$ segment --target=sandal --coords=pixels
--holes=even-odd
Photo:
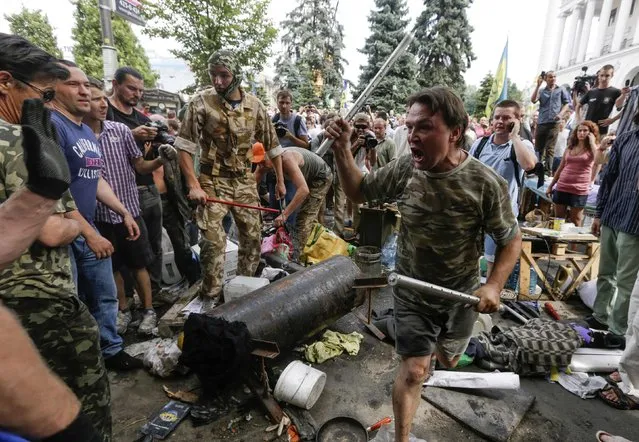
[[[617,386],[618,383],[622,382],[619,371],[615,371],[610,374],[604,377],[604,378],[609,385],[612,385]]]
[[[623,393],[620,388],[615,385],[609,384],[601,390],[598,394],[599,398],[611,407],[622,410],[632,410],[639,409],[639,402],[637,402],[629,396]],[[616,400],[606,397],[605,393],[611,390],[616,394]]]

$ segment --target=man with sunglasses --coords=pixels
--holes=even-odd
[[[3,374],[8,375],[0,383],[5,389],[0,392],[0,401],[15,413],[12,421],[0,425],[41,440],[95,440],[90,435],[91,423],[100,434],[99,440],[111,441],[110,395],[107,375],[100,352],[97,326],[87,309],[77,298],[71,270],[71,261],[68,246],[79,233],[79,225],[74,221],[63,215],[76,207],[68,191],[70,179],[69,170],[59,148],[49,114],[41,102],[53,99],[56,83],[69,77],[68,70],[56,63],[55,58],[18,36],[0,34],[0,202],[3,210],[12,207],[13,222],[20,224],[26,237],[36,237],[36,241],[16,248],[24,252],[11,263],[3,257],[0,275],[0,298],[5,306],[13,310],[49,368],[66,383],[81,402],[81,414],[78,415],[78,404],[49,377],[39,371],[27,346],[14,346],[13,359],[2,358]],[[20,238],[10,234],[7,219],[3,218],[1,233],[3,249],[12,248]],[[41,223],[34,223],[33,213],[45,217],[52,212],[38,232]],[[22,386],[24,374],[30,374],[30,386]],[[34,394],[33,385],[48,387]],[[4,315],[2,321],[8,328],[10,320]],[[1,344],[5,351],[12,346]],[[15,335],[16,342],[24,338]],[[17,204],[21,199],[25,206]]]

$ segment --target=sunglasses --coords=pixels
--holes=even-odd
[[[41,95],[43,103],[48,103],[52,101],[55,97],[55,89],[46,89],[44,90],[26,81],[21,79],[14,76],[17,80],[26,85]]]
[[[354,128],[360,130],[364,130],[368,129],[368,126],[366,125],[354,125]]]

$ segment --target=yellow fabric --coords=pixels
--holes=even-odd
[[[305,265],[315,264],[336,255],[349,256],[348,248],[349,244],[334,233],[320,224],[316,223],[307,239],[301,258],[301,262]]]
[[[360,333],[354,332],[349,334],[345,334],[327,330],[323,335],[321,340],[305,347],[304,356],[309,362],[316,363],[321,363],[329,359],[339,356],[345,351],[350,355],[354,355],[358,354],[363,337]]]

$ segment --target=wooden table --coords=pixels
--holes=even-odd
[[[524,235],[520,257],[519,295],[524,298],[529,297],[530,273],[531,265],[535,270],[539,279],[543,284],[543,288],[556,300],[561,300],[566,298],[574,292],[584,279],[594,279],[598,275],[600,251],[598,237],[588,233],[565,233],[550,229],[522,227],[521,230]],[[563,293],[557,288],[552,287],[537,264],[534,258],[546,257],[550,259],[566,261],[576,269],[577,276]],[[543,238],[551,247],[551,253],[532,253],[532,241],[536,238]],[[586,245],[586,254],[575,253],[567,248],[568,244],[579,243]]]

